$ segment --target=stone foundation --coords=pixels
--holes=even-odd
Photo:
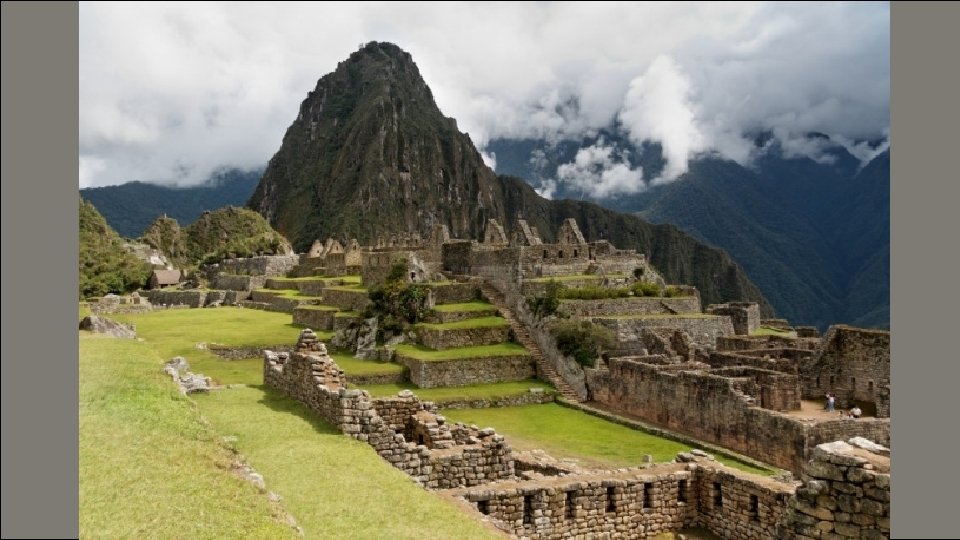
[[[429,388],[515,381],[530,379],[536,376],[534,359],[528,355],[485,357],[440,361],[423,361],[397,353],[394,361],[408,367],[411,382],[421,388]]]
[[[504,322],[502,326],[474,328],[444,329],[443,330],[422,325],[417,325],[414,330],[420,343],[434,350],[440,350],[459,347],[490,345],[497,344],[509,341],[510,335],[510,327]]]

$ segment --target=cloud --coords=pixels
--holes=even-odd
[[[591,196],[602,198],[617,194],[639,192],[646,188],[641,167],[632,168],[623,153],[618,153],[615,147],[606,145],[602,139],[595,145],[579,149],[573,163],[558,166],[556,181],[549,181],[541,190],[543,196],[552,197],[558,184],[563,183],[569,188],[578,189]]]
[[[749,160],[750,144],[742,138],[745,130],[770,129],[791,140],[813,130],[854,140],[880,138],[889,121],[889,3],[445,3],[141,3],[80,3],[80,185],[106,185],[134,180],[187,184],[199,182],[221,166],[263,166],[275,152],[307,92],[361,44],[373,40],[394,42],[412,54],[443,113],[454,118],[481,148],[494,137],[580,138],[619,118],[629,120],[631,134],[662,137],[670,169],[664,178],[683,170],[683,157],[706,149],[740,161]],[[657,121],[641,117],[658,112],[652,102],[671,107],[682,117],[660,114]]]

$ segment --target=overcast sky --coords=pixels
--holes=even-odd
[[[577,137],[618,119],[633,140],[661,140],[668,162],[664,182],[686,171],[686,161],[701,152],[715,152],[744,163],[751,158],[743,131],[770,129],[793,151],[816,157],[818,151],[799,136],[813,130],[837,136],[866,159],[871,149],[853,146],[858,139],[885,137],[889,123],[889,3],[543,3],[413,3],[185,3],[139,4],[80,2],[80,81],[79,186],[114,185],[133,180],[182,185],[198,183],[221,165],[245,168],[263,166],[277,149],[300,104],[319,79],[367,41],[391,41],[411,53],[444,114],[453,117],[480,147],[495,137]],[[636,181],[639,173],[609,162],[610,150],[600,147],[583,155],[583,166],[609,167],[608,186],[615,192]],[[566,170],[575,175],[581,157]]]

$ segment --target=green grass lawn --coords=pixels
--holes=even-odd
[[[357,283],[355,284],[351,284],[331,286],[327,287],[327,289],[332,290],[351,291],[368,292],[367,288],[366,288],[361,284]]]
[[[79,304],[79,320],[81,320],[87,316],[92,315],[92,311],[88,304]]]
[[[571,274],[569,275],[551,276],[525,279],[526,282],[541,283],[545,283],[551,281],[563,282],[568,281],[589,280],[593,281],[594,280],[598,281],[603,277],[595,274]],[[615,274],[608,274],[607,277],[613,277]],[[622,276],[622,274],[616,274],[616,276]]]
[[[559,458],[575,458],[582,466],[619,467],[640,466],[644,454],[650,454],[656,462],[671,461],[678,452],[691,450],[690,446],[620,425],[556,404],[546,404],[503,408],[446,410],[442,412],[450,421],[459,421],[484,427],[493,427],[508,440],[512,447],[517,450],[542,449],[552,456]],[[718,460],[727,465],[751,472],[772,475],[773,471],[759,469],[717,455]]]
[[[549,383],[533,379],[525,381],[485,384],[481,384],[459,387],[452,387],[421,389],[410,383],[378,385],[364,385],[359,387],[370,392],[372,396],[379,397],[395,396],[399,392],[407,389],[411,390],[424,401],[431,401],[438,402],[482,398],[504,397],[529,393],[531,388],[541,388],[547,392],[556,393],[555,389]]]
[[[312,305],[304,305],[298,306],[298,309],[306,309],[324,311],[338,311],[339,308],[333,306],[318,304]]]
[[[404,367],[400,364],[370,360],[357,359],[348,353],[336,352],[329,354],[336,364],[348,375],[369,375],[392,374],[398,374],[403,372]]]
[[[200,409],[219,432],[237,437],[236,447],[263,476],[268,488],[282,495],[284,507],[296,518],[308,538],[412,539],[431,538],[499,538],[448,502],[414,484],[405,474],[389,465],[368,444],[346,437],[295,402],[262,386],[229,390],[195,397]]]
[[[518,344],[510,342],[492,345],[452,348],[444,350],[435,350],[419,345],[402,344],[394,346],[397,353],[423,361],[442,361],[482,357],[528,355],[526,349]]]
[[[497,308],[494,305],[484,301],[470,301],[472,302],[448,304],[437,304],[433,309],[439,312],[468,312],[494,310]]]
[[[231,453],[218,442],[217,433],[202,422],[195,405],[179,393],[161,369],[164,359],[147,344],[131,340],[113,339],[81,332],[79,355],[79,524],[81,538],[295,538],[294,531],[274,517],[270,502],[254,486],[230,472]]]
[[[495,327],[503,327],[508,326],[508,322],[502,317],[491,316],[487,317],[482,317],[466,319],[458,321],[446,323],[421,323],[417,325],[425,328],[442,331],[451,330],[480,328]]]
[[[298,289],[258,289],[257,292],[268,293],[278,297],[302,299],[304,300],[319,301],[323,298],[319,296],[313,296],[301,295]]]
[[[214,343],[226,345],[249,346],[295,344],[302,327],[292,324],[290,314],[224,306],[216,308],[161,310],[140,314],[115,314],[110,317],[122,322],[135,324],[138,336],[142,338],[166,360],[176,356],[184,356],[189,363],[192,371],[209,376],[223,384],[262,384],[262,359],[257,358],[246,360],[224,360],[206,350],[196,349],[196,343]],[[331,338],[332,332],[317,332],[318,337],[323,340]]]

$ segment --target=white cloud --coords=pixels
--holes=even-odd
[[[307,92],[361,44],[373,40],[394,42],[412,54],[440,107],[481,147],[494,137],[580,137],[625,114],[640,131],[660,134],[671,158],[669,175],[683,170],[682,157],[707,148],[743,162],[751,149],[741,136],[744,129],[777,129],[791,139],[813,130],[855,140],[880,136],[889,122],[889,5],[885,3],[230,3],[85,3],[80,4],[80,144],[82,185],[102,185],[134,180],[195,183],[220,166],[262,166],[276,150]],[[684,118],[663,114],[655,121],[630,115],[648,109],[631,84],[641,85],[641,96],[669,104]],[[685,98],[668,95],[670,87],[687,92]]]
[[[579,149],[573,163],[565,164],[558,167],[556,182],[550,182],[540,189],[552,197],[558,184],[562,183],[571,188],[592,196],[601,198],[623,193],[634,193],[645,190],[642,167],[631,168],[625,155],[617,155],[616,148],[606,145],[602,139],[596,145]]]

